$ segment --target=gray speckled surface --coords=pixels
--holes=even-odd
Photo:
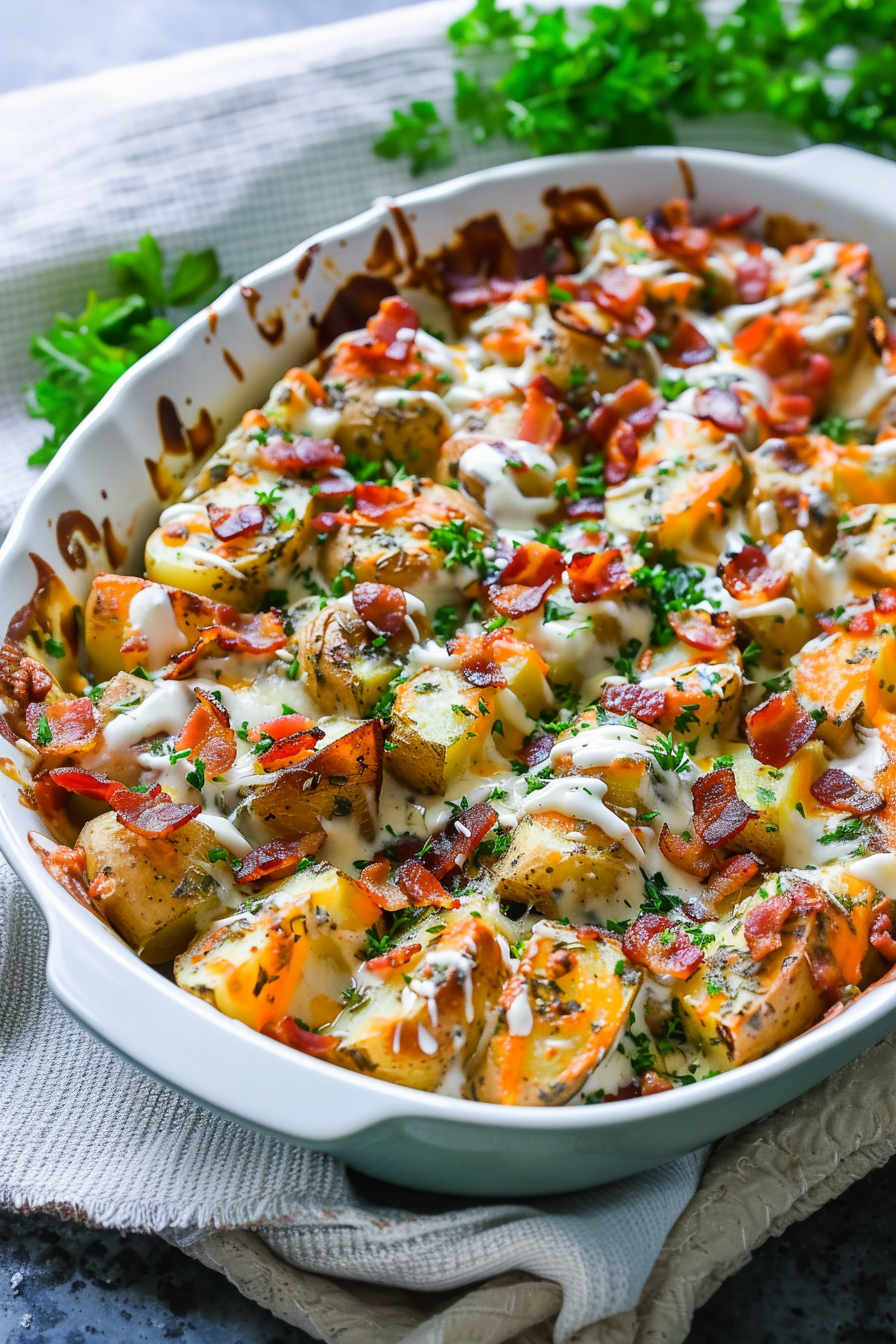
[[[96,1231],[49,1217],[0,1214],[0,1340],[35,1344],[180,1340],[190,1344],[308,1344],[309,1336],[274,1320],[220,1277],[156,1238]],[[889,1344],[896,1339],[896,1313],[889,1285],[896,1240],[891,1212],[896,1202],[896,1164],[870,1176],[810,1220],[772,1241],[698,1313],[688,1344]],[[0,92],[228,41],[267,34],[393,7],[395,0],[281,0],[141,0],[140,4],[101,0],[5,0],[0,47]]]

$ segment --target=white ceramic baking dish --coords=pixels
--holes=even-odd
[[[525,1196],[587,1187],[653,1166],[746,1124],[800,1094],[896,1027],[896,984],[882,984],[841,1015],[759,1061],[692,1087],[606,1106],[514,1109],[447,1098],[380,1082],[287,1050],[190,996],[150,968],[48,877],[26,839],[38,819],[20,804],[15,782],[0,774],[0,846],[39,905],[49,926],[48,982],[59,999],[86,1027],[152,1075],[222,1114],[298,1142],[336,1154],[363,1171],[400,1183],[461,1194]],[[221,436],[245,409],[257,405],[284,370],[312,355],[314,321],[349,275],[364,272],[383,228],[390,229],[398,256],[407,262],[408,225],[422,254],[436,250],[467,220],[498,210],[515,242],[535,241],[547,223],[543,192],[597,184],[618,213],[638,213],[690,189],[698,216],[753,206],[813,222],[830,237],[863,239],[871,246],[886,287],[896,293],[896,165],[839,147],[817,147],[774,160],[717,151],[660,148],[528,161],[462,178],[403,197],[398,213],[385,201],[346,224],[327,230],[229,289],[209,313],[198,314],[123,377],[72,437],[30,493],[0,553],[0,621],[5,624],[34,591],[35,573],[29,553],[36,553],[64,578],[77,601],[84,601],[94,571],[111,567],[102,542],[70,530],[75,509],[130,539],[132,564],[140,571],[143,540],[161,508],[145,463],[160,457],[159,397],[168,397],[186,425],[207,409]]]

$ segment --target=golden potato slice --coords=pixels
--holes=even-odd
[[[329,1022],[340,1012],[342,995],[358,966],[368,927],[383,928],[382,914],[357,881],[324,863],[314,863],[275,886],[199,936],[175,962],[175,979],[180,986],[256,1030],[289,1014],[316,1028]]]
[[[97,881],[95,903],[107,919],[143,960],[151,964],[165,963],[182,951],[194,935],[197,921],[206,918],[221,905],[214,865],[207,856],[219,844],[212,830],[197,819],[189,822],[166,839],[146,840],[124,827],[110,811],[85,823],[78,840],[87,855],[86,871],[89,882]]]
[[[503,952],[496,936],[482,917],[470,915],[453,923],[433,941],[396,967],[385,966],[380,973],[364,973],[365,997],[358,1006],[347,1008],[329,1030],[341,1038],[341,1044],[327,1055],[331,1061],[349,1069],[422,1090],[435,1090],[453,1064],[463,1067],[479,1046],[489,1009],[496,1004],[506,972]]]
[[[498,1022],[483,1060],[468,1084],[472,1099],[508,1105],[562,1105],[572,1098],[612,1047],[625,1024],[642,975],[624,959],[620,941],[595,929],[582,930],[541,921],[533,928],[516,974],[506,985],[501,996]]]
[[[399,686],[392,714],[391,748],[386,757],[390,771],[412,787],[426,794],[443,794],[456,777],[471,767],[479,756],[495,722],[496,689],[492,687],[473,687],[458,672],[429,667]]]

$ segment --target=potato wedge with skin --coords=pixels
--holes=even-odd
[[[455,922],[407,962],[380,977],[368,972],[364,983],[373,982],[362,1005],[345,1010],[329,1030],[342,1040],[327,1056],[334,1064],[421,1090],[435,1090],[453,1063],[463,1067],[478,1048],[490,1008],[497,1003],[506,970],[501,944],[484,919],[472,915]]]
[[[574,382],[573,370],[577,371],[575,378],[580,380],[582,371],[594,377],[597,390],[603,394],[611,393],[637,378],[654,379],[655,373],[649,353],[643,345],[635,346],[626,343],[619,325],[599,309],[594,308],[590,319],[595,325],[595,335],[572,330],[555,316],[538,325],[540,348],[533,356],[533,377],[543,373],[564,391]],[[601,335],[597,333],[600,327],[606,328]]]
[[[509,847],[492,868],[492,875],[498,895],[503,899],[531,905],[549,916],[582,920],[589,916],[599,917],[603,903],[630,883],[639,883],[638,865],[631,853],[593,824],[587,824],[559,813],[545,812],[536,816],[524,816],[514,830]],[[570,833],[584,839],[570,838]]]
[[[443,794],[457,776],[472,766],[481,752],[495,722],[496,688],[471,686],[458,672],[429,667],[399,686],[392,714],[391,749],[386,757],[390,771],[412,787],[426,794]]]
[[[354,610],[336,603],[329,605],[302,626],[297,634],[297,648],[303,684],[324,714],[346,713],[361,716],[371,712],[401,667],[400,655],[410,647],[410,631],[404,631],[392,637],[380,648],[373,647],[370,631]],[[426,638],[426,628],[417,617],[420,639]]]
[[[421,393],[415,388],[407,390],[393,382],[359,378],[342,381],[337,385],[326,380],[324,385],[341,414],[334,435],[335,441],[344,452],[358,455],[366,461],[380,462],[388,460],[405,467],[410,474],[421,476],[430,475],[435,470],[442,442],[450,433],[450,418],[446,408],[442,409],[434,393]],[[381,392],[398,393],[394,404],[379,404],[377,395]]]
[[[150,840],[137,836],[121,824],[110,811],[85,823],[77,842],[87,853],[86,870],[89,883],[98,879],[94,900],[101,912],[144,961],[153,964],[165,963],[184,949],[196,932],[196,925],[222,906],[214,867],[207,854],[219,844],[212,830],[197,819],[189,822],[166,839]]]
[[[788,828],[795,824],[797,804],[810,816],[818,807],[810,792],[811,786],[829,766],[821,742],[811,741],[803,746],[784,767],[777,769],[755,760],[747,745],[728,744],[737,786],[737,793],[755,814],[732,842],[734,848],[753,853],[771,865],[778,866],[783,862],[788,840]]]
[[[275,837],[288,838],[318,829],[322,821],[353,816],[365,838],[373,839],[383,771],[383,730],[378,720],[368,720],[332,741],[301,763],[282,770],[273,777],[270,785],[253,786],[247,808]]]
[[[631,727],[618,718],[605,717],[605,722],[599,722],[597,710],[587,710],[557,737],[551,758],[554,776],[593,775],[601,779],[606,786],[605,802],[611,807],[631,812],[644,810],[650,774],[650,747],[659,735],[655,728],[641,723]]]
[[[836,465],[845,449],[821,433],[770,439],[744,458],[751,488],[746,511],[751,534],[759,538],[800,528],[810,546],[819,554],[827,554],[836,538],[838,508],[835,500],[834,485]],[[769,504],[774,506],[773,526],[767,526],[768,510],[761,507]]]
[[[382,913],[356,881],[325,863],[315,863],[265,892],[259,901],[211,927],[191,944],[175,963],[175,978],[180,987],[204,999],[226,1015],[238,1019],[256,1031],[286,1015],[297,1017],[313,1028],[325,1025],[341,1011],[340,996],[358,967],[367,928],[383,929]]]
[[[541,921],[533,928],[518,970],[502,992],[497,1025],[483,1061],[468,1085],[472,1099],[508,1105],[563,1105],[572,1098],[611,1049],[624,1026],[642,977],[623,957],[621,942],[597,930],[579,930]]]
[[[115,574],[100,574],[94,579],[85,609],[85,643],[90,664],[99,680],[108,680],[121,670],[130,671],[139,666],[152,670],[163,667],[173,653],[185,651],[195,642],[201,629],[212,623],[207,600],[184,589],[173,589],[135,577]],[[135,598],[141,593],[145,594],[143,601],[151,608],[148,634],[132,619],[131,608]]]
[[[816,729],[817,735],[837,752],[852,740],[854,721],[872,726],[874,717],[881,709],[892,711],[896,706],[896,639],[891,623],[882,623],[871,634],[853,634],[845,630],[816,641],[805,648],[793,673],[793,688],[803,706],[810,711],[825,711],[825,716]]]

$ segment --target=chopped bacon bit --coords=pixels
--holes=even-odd
[[[735,276],[742,301],[746,304],[754,304],[766,298],[771,277],[771,267],[764,257],[758,255],[749,257],[736,269]]]
[[[620,265],[602,271],[596,283],[592,288],[596,304],[621,322],[628,322],[633,318],[637,309],[644,303],[645,293],[643,281],[624,266]]]
[[[870,936],[870,942],[890,963],[896,963],[896,940],[892,935],[892,921],[889,914],[883,911],[878,911],[874,916],[871,927]]]
[[[285,1016],[276,1022],[264,1024],[261,1028],[261,1034],[302,1053],[315,1057],[323,1056],[340,1046],[340,1037],[333,1035],[324,1035],[300,1026],[292,1017]]]
[[[317,751],[316,743],[325,736],[324,731],[315,727],[279,739],[257,758],[264,772],[279,770],[305,761]]]
[[[568,502],[566,506],[566,514],[568,518],[575,521],[582,520],[596,520],[603,519],[605,512],[605,502],[603,498],[594,496],[595,497],[584,497],[580,499]]]
[[[641,722],[651,724],[657,721],[665,711],[666,703],[666,692],[658,688],[650,688],[631,683],[609,685],[604,688],[600,702],[603,709],[621,715],[630,714]]]
[[[331,532],[339,525],[352,523],[352,516],[342,511],[338,512],[324,511],[312,519],[312,527],[319,533],[325,534]]]
[[[196,642],[191,649],[175,654],[171,660],[172,666],[164,675],[164,679],[183,679],[194,674],[194,669],[201,658],[215,652],[260,655],[273,653],[288,642],[281,616],[273,610],[252,614],[238,613],[231,607],[196,598],[190,594],[192,604],[200,601],[207,610],[210,625],[200,630]]]
[[[887,614],[891,614],[896,613],[896,589],[890,588],[884,588],[877,591],[874,596],[874,601],[878,610]]]
[[[385,974],[404,965],[423,948],[420,943],[413,943],[394,948],[385,953],[370,959],[365,964],[365,970],[378,974]]]
[[[717,428],[727,432],[740,433],[746,428],[746,423],[739,400],[732,390],[725,388],[714,387],[699,391],[694,400],[694,413],[698,418],[710,420]]]
[[[470,656],[462,661],[460,669],[463,677],[469,684],[479,688],[488,686],[497,687],[507,686],[506,678],[497,662],[485,656]]]
[[[20,646],[6,640],[0,649],[0,685],[4,686],[18,703],[23,705],[36,701],[43,701],[53,686],[53,678],[40,662],[24,655]]]
[[[555,322],[566,329],[601,340],[606,336],[606,323],[596,311],[595,306],[585,302],[572,301],[551,307],[551,313]]]
[[[640,1096],[647,1096],[654,1095],[674,1089],[674,1085],[669,1079],[662,1076],[653,1070],[646,1070],[640,1077]]]
[[[520,759],[530,768],[540,764],[549,759],[555,739],[551,734],[542,734],[527,746],[521,748],[517,754]]]
[[[247,740],[254,743],[261,741],[263,737],[269,737],[276,741],[313,730],[314,726],[313,721],[306,716],[296,713],[289,713],[275,719],[266,721],[249,730],[247,734]],[[319,737],[324,735],[322,731],[318,729]]]
[[[641,305],[636,310],[632,318],[623,329],[627,338],[642,341],[652,334],[656,326],[656,318],[648,307]]]
[[[78,903],[96,914],[86,883],[86,851],[81,847],[69,848],[63,845],[56,845],[43,834],[35,832],[28,832],[29,843],[49,875],[55,879]]]
[[[388,860],[382,859],[368,865],[361,871],[358,880],[368,897],[381,909],[392,912],[407,908],[410,902],[406,893],[402,891],[390,880],[391,866]]]
[[[354,488],[355,510],[363,519],[386,525],[395,521],[413,504],[413,495],[397,487],[377,485],[372,483],[361,483]]]
[[[689,840],[672,832],[664,822],[658,843],[661,852],[673,865],[681,870],[701,879],[706,878],[713,867],[713,851],[698,835]]]
[[[769,566],[765,553],[758,546],[746,545],[719,566],[719,574],[725,588],[733,598],[743,601],[767,601],[778,597],[790,584],[790,573]]]
[[[456,906],[460,903],[448,894],[436,876],[426,867],[416,859],[410,859],[402,863],[394,876],[399,887],[406,895],[412,906],[428,906],[432,905],[444,907]]]
[[[772,697],[746,715],[745,728],[747,740],[754,758],[764,764],[781,769],[800,748],[812,738],[816,725],[812,717],[802,708],[793,690]]]
[[[115,792],[125,787],[117,781],[111,780],[104,774],[95,774],[76,767],[54,769],[49,772],[50,778],[62,788],[77,795],[110,803]],[[159,790],[156,785],[156,794]]]
[[[189,749],[191,762],[201,759],[210,775],[218,775],[229,769],[236,759],[236,740],[226,708],[212,695],[196,688],[195,694],[199,702],[189,716],[175,744],[175,751],[180,752]]]
[[[621,551],[615,547],[602,552],[586,552],[573,554],[568,566],[569,588],[573,602],[577,604],[597,601],[611,594],[619,594],[634,587],[634,581],[630,573],[621,560]]]
[[[637,437],[642,437],[652,429],[660,413],[667,404],[665,399],[661,396],[654,396],[649,402],[638,408],[629,411],[625,417],[626,421],[634,431]]]
[[[685,931],[662,914],[648,913],[640,916],[626,931],[623,941],[623,950],[626,957],[635,964],[643,966],[658,975],[669,975],[681,979],[688,979],[704,961],[704,952],[695,946]]]
[[[479,803],[467,809],[449,823],[441,833],[433,838],[431,846],[422,857],[424,866],[439,879],[444,878],[456,867],[462,869],[466,861],[492,828],[497,820],[497,813],[488,803]]]
[[[210,502],[207,509],[211,530],[219,540],[226,541],[256,535],[262,531],[266,518],[266,511],[260,505],[247,503],[231,508]]]
[[[200,814],[202,810],[201,806],[173,802],[168,795],[164,793],[151,799],[148,805],[132,813],[125,813],[121,808],[122,796],[116,795],[113,803],[119,822],[136,834],[148,839],[157,839],[166,838]],[[148,795],[141,795],[144,800]]]
[[[730,646],[736,638],[736,630],[733,620],[727,613],[721,612],[710,613],[700,609],[689,609],[685,611],[668,611],[666,614],[668,622],[678,638],[691,647],[707,652],[715,652]]]
[[[711,360],[715,355],[715,348],[688,319],[680,318],[671,338],[666,354],[666,362],[677,367],[688,368]]]
[[[539,445],[549,451],[559,442],[563,432],[563,422],[557,403],[561,396],[558,389],[543,374],[531,381],[525,390],[525,399],[517,437],[521,440]]]
[[[707,773],[695,782],[691,789],[694,812],[694,827],[704,843],[712,847],[727,843],[743,830],[749,821],[758,815],[738,795],[734,771],[728,767]]]
[[[714,232],[723,232],[738,231],[751,222],[758,214],[761,207],[757,205],[739,212],[731,212],[720,215],[709,221],[707,227]]]
[[[274,839],[257,848],[244,857],[234,872],[235,880],[242,884],[253,883],[275,877],[284,877],[293,873],[303,859],[316,853],[326,840],[326,831],[317,830],[293,839]]]
[[[60,700],[48,706],[33,702],[27,705],[25,717],[27,733],[31,741],[43,755],[62,756],[87,752],[95,746],[98,729],[98,724],[92,703],[87,697],[68,700]],[[40,724],[44,719],[51,735],[50,743],[40,743]]]
[[[782,929],[792,912],[793,902],[790,892],[767,898],[749,912],[744,921],[744,933],[751,957],[758,962],[782,946]]]
[[[638,458],[638,440],[634,429],[628,421],[622,420],[616,426],[610,436],[606,446],[605,471],[605,480],[608,487],[624,483],[630,477],[636,466]]]
[[[777,387],[773,389],[771,400],[768,408],[759,408],[757,413],[776,433],[789,436],[805,434],[814,415],[814,405],[811,397],[803,394],[783,394]]]
[[[560,581],[565,567],[562,554],[553,548],[538,542],[530,542],[517,547],[507,565],[498,577],[497,583],[489,589],[489,597],[499,614],[514,618],[533,612],[541,606],[551,588]]]
[[[706,899],[711,903],[715,904],[732,895],[753,879],[760,870],[760,861],[750,853],[734,854],[727,859],[720,869],[711,875],[705,890]]]
[[[377,342],[383,342],[391,348],[395,344],[406,344],[398,339],[399,332],[405,330],[415,332],[420,328],[420,320],[414,308],[405,300],[398,296],[389,296],[381,301],[378,311],[367,321],[367,331]],[[391,353],[390,358],[404,358]]]
[[[712,246],[712,238],[708,229],[695,226],[691,223],[689,204],[682,199],[673,198],[662,209],[651,212],[644,222],[659,249],[674,257],[695,263],[699,263]]]
[[[448,295],[448,301],[452,306],[466,310],[482,307],[506,301],[512,295],[516,282],[492,276],[486,283],[480,283],[476,277],[469,277],[471,283],[451,290]]]
[[[616,1092],[607,1094],[603,1098],[603,1104],[637,1098],[641,1096],[641,1088],[640,1079],[636,1078],[617,1089]]]
[[[846,812],[863,817],[870,815],[884,806],[885,801],[882,796],[875,792],[868,791],[861,787],[855,778],[841,769],[829,768],[810,787],[811,794],[817,801],[834,810]]]
[[[289,441],[280,437],[270,437],[259,453],[259,460],[262,465],[282,475],[297,476],[327,471],[344,466],[344,455],[332,440],[297,436]]]
[[[355,610],[360,618],[383,634],[394,635],[404,628],[407,611],[407,597],[401,589],[394,586],[372,582],[363,582],[356,585],[352,591],[352,600]]]

